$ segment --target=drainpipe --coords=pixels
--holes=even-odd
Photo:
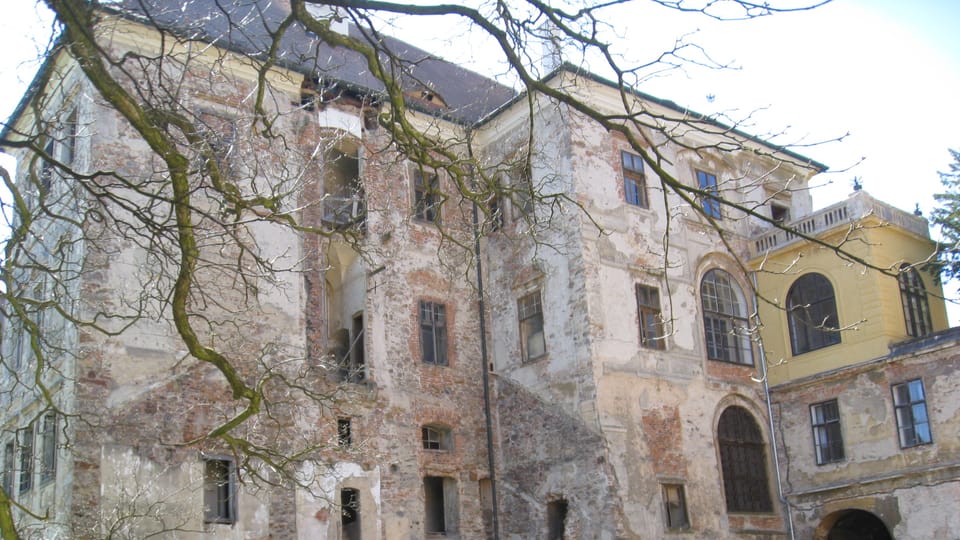
[[[472,221],[474,241],[474,251],[478,300],[479,332],[483,389],[486,430],[486,439],[491,497],[491,514],[492,536],[493,540],[499,540],[499,518],[495,464],[490,387],[486,333],[484,292],[480,241],[479,210],[477,203],[473,200],[472,207]],[[475,172],[471,172],[471,188],[476,189]],[[472,144],[468,143],[468,156],[473,159]],[[472,132],[468,127],[467,136],[469,142]]]
[[[761,374],[762,381],[768,416],[768,427],[770,431],[772,454],[775,467],[775,474],[778,498],[785,507],[787,514],[789,536],[790,540],[795,540],[795,534],[790,503],[784,495],[776,439],[776,434],[772,409],[766,358],[762,340],[758,330],[757,337],[760,358]],[[760,320],[758,311],[757,282],[756,272],[751,272],[752,294],[755,308],[753,319],[755,327],[759,329]]]

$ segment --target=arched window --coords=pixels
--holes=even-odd
[[[772,503],[768,484],[764,442],[759,427],[751,414],[742,407],[732,406],[722,412],[718,426],[718,444],[720,453],[724,490],[728,512],[772,512]]]
[[[910,337],[920,337],[932,332],[932,326],[928,301],[922,279],[916,269],[904,264],[900,269],[898,279],[903,307],[907,333]]]
[[[701,296],[706,342],[707,355],[709,359],[749,365],[753,365],[749,325],[746,315],[746,304],[742,291],[730,274],[720,269],[713,269],[706,273],[701,283]]]
[[[816,273],[809,273],[796,280],[789,290],[787,297],[787,314],[793,354],[796,355],[826,347],[840,342],[840,337],[837,311],[833,287],[823,275]]]

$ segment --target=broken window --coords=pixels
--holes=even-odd
[[[19,493],[23,494],[30,491],[33,487],[34,439],[34,428],[32,424],[30,426],[19,431],[20,438],[19,442],[20,458]]]
[[[424,519],[425,531],[427,535],[445,535],[455,533],[457,529],[458,512],[457,485],[455,479],[446,477],[426,476],[423,481],[425,510]]]
[[[797,355],[826,347],[841,342],[834,290],[828,279],[819,273],[808,273],[797,279],[791,287],[787,295],[787,315],[793,355]]]
[[[718,425],[718,442],[727,512],[771,512],[772,508],[766,465],[765,446],[760,429],[753,417],[746,409],[738,406],[731,406],[724,410],[720,417]]]
[[[743,292],[730,274],[720,269],[713,269],[706,273],[701,283],[701,298],[705,331],[707,355],[708,359],[747,365],[752,365],[752,343],[750,337],[750,328],[746,315],[746,304]]]
[[[790,212],[788,206],[782,205],[775,203],[771,203],[771,219],[776,222],[782,224],[788,222],[790,219]]]
[[[566,499],[559,499],[548,502],[547,509],[548,540],[563,540],[565,537],[565,529],[568,509],[568,505]]]
[[[716,175],[699,170],[696,171],[699,189],[705,193],[700,196],[701,209],[706,216],[717,219],[722,218],[722,214],[721,205],[719,197],[719,190]]]
[[[810,409],[816,457],[816,461],[818,465],[844,460],[844,451],[837,399],[827,401],[811,405]]]
[[[340,492],[341,532],[341,540],[361,540],[360,495],[357,489],[343,488]]]
[[[487,206],[487,232],[494,232],[499,230],[504,226],[503,205],[502,198],[498,195],[494,195],[490,197]]]
[[[352,332],[345,329],[340,329],[340,340],[348,342],[341,348],[340,369],[340,381],[358,383],[365,380],[365,371],[364,331],[363,312],[354,315],[352,319]]]
[[[49,413],[43,416],[41,432],[40,436],[41,440],[40,469],[40,483],[44,484],[53,480],[56,474],[57,448],[57,416],[53,413]]]
[[[667,530],[681,530],[689,528],[689,523],[685,500],[684,487],[680,484],[662,484],[662,494],[664,502],[666,524]]]
[[[927,296],[921,276],[916,269],[904,264],[900,269],[898,279],[907,333],[910,337],[920,337],[932,333],[932,324]]]
[[[424,221],[440,223],[440,204],[441,200],[438,174],[424,171],[418,167],[412,167],[412,173],[414,182],[414,217]]]
[[[322,204],[322,221],[327,226],[340,229],[356,226],[362,228],[365,223],[365,193],[361,178],[359,148],[344,149],[335,147],[325,151],[324,170],[324,192]]]
[[[636,288],[641,344],[645,348],[657,349],[661,350],[665,348],[665,344],[662,317],[660,306],[659,292],[657,288],[637,284]]]
[[[421,358],[424,363],[439,365],[447,365],[447,334],[445,308],[444,304],[424,301],[419,302],[419,311]]]
[[[236,468],[234,460],[230,458],[214,457],[204,457],[204,523],[220,523],[231,524],[237,521],[237,477]]]
[[[647,189],[643,161],[640,156],[625,151],[621,151],[621,159],[624,187],[625,201],[629,204],[645,208],[649,207],[647,196]]]
[[[350,418],[340,418],[337,422],[337,436],[338,446],[343,447],[348,447],[352,445],[352,423]]]
[[[522,358],[524,362],[529,362],[546,354],[545,346],[544,323],[540,292],[539,290],[518,299],[518,313],[520,329]]]
[[[428,425],[422,427],[421,431],[422,435],[422,445],[424,449],[448,451],[452,449],[452,433],[450,429],[446,427],[437,425]]]
[[[893,385],[892,389],[895,412],[901,449],[931,443],[932,439],[928,417],[923,383],[921,379],[916,379],[904,383]]]

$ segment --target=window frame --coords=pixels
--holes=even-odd
[[[452,438],[452,431],[449,427],[437,424],[426,424],[421,427],[421,445],[424,450],[444,452],[448,452],[453,449]]]
[[[649,203],[648,190],[643,160],[641,156],[624,150],[620,150],[620,157],[621,174],[623,179],[624,201],[628,204],[641,208],[648,209]]]
[[[723,219],[722,207],[720,202],[718,182],[716,174],[701,170],[696,168],[697,184],[699,188],[704,194],[700,196],[700,207],[705,215],[715,219]]]
[[[810,405],[811,426],[814,446],[814,453],[817,465],[823,465],[845,461],[845,450],[843,445],[842,426],[840,418],[838,399],[831,399]],[[832,411],[832,416],[827,413]]]
[[[891,391],[897,428],[898,439],[901,449],[916,447],[933,443],[932,433],[929,416],[926,404],[927,400],[922,378],[916,378],[906,381],[891,385]],[[906,388],[908,401],[904,403],[899,402],[901,396],[897,391],[902,388]],[[918,435],[917,426],[925,426],[925,430],[920,433],[925,433],[925,438]],[[920,399],[914,399],[913,389],[919,388]],[[922,421],[917,421],[917,411],[922,411]],[[912,439],[908,440],[904,433],[913,433]],[[904,420],[909,420],[909,426],[906,426]]]
[[[682,531],[690,529],[690,521],[686,503],[684,485],[681,483],[661,483],[661,493],[664,505],[664,523],[667,531]]]
[[[700,283],[700,295],[705,343],[705,350],[708,360],[719,361],[739,365],[754,366],[753,342],[749,330],[751,328],[747,314],[749,309],[746,298],[738,281],[728,272],[720,268],[713,268],[704,273]]]
[[[641,284],[635,284],[635,293],[637,304],[638,322],[641,347],[656,350],[665,350],[666,343],[660,299],[659,288]]]
[[[440,205],[442,201],[440,195],[440,182],[439,175],[435,172],[430,172],[414,165],[411,169],[413,189],[413,210],[414,218],[422,222],[440,224],[441,220]]]
[[[418,306],[418,312],[421,359],[421,363],[442,366],[449,366],[449,342],[448,325],[445,304],[426,300],[420,300]]]
[[[47,413],[42,418],[40,437],[41,441],[40,462],[40,477],[39,484],[44,485],[54,480],[56,476],[57,462],[58,427],[57,416],[55,413]]]
[[[839,317],[835,290],[829,279],[823,274],[816,272],[809,272],[799,277],[791,284],[786,296],[786,313],[792,354],[796,356],[825,348],[841,343]],[[816,319],[823,322],[813,324]],[[829,290],[829,296],[822,293]]]
[[[238,522],[238,474],[235,460],[233,456],[217,455],[204,455],[202,458],[204,469],[203,502],[204,524],[233,524]],[[215,509],[208,506],[212,499],[215,504]],[[212,481],[216,481],[217,485],[211,486]],[[211,471],[211,467],[217,467],[216,471]],[[211,478],[214,474],[217,478]]]
[[[18,493],[22,495],[29,492],[33,489],[34,481],[33,475],[34,471],[35,434],[34,426],[32,423],[27,427],[19,430],[19,449],[20,465],[18,489]]]
[[[767,465],[766,445],[761,430],[754,416],[742,406],[732,405],[723,410],[717,424],[717,440],[727,513],[772,513],[773,509]]]
[[[526,364],[547,356],[545,329],[545,322],[543,314],[542,298],[540,288],[517,298],[518,319],[522,362]],[[534,349],[535,355],[531,355],[531,339],[535,339],[539,336],[540,345],[539,349]]]
[[[921,337],[931,333],[933,329],[929,304],[927,293],[922,278],[917,270],[909,265],[905,264],[900,266],[900,271],[897,277],[901,298],[907,335],[911,337]]]

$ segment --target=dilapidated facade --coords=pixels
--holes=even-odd
[[[208,435],[245,412],[211,352],[188,350],[164,286],[179,278],[165,252],[172,244],[138,230],[139,213],[159,212],[165,172],[147,143],[109,106],[65,53],[52,57],[3,136],[19,160],[17,177],[34,208],[55,208],[42,239],[23,244],[44,254],[49,277],[20,273],[25,319],[41,326],[41,344],[12,317],[5,327],[6,384],[2,439],[5,492],[46,519],[19,514],[24,533],[47,537],[293,538],[344,539],[503,538],[787,538],[827,515],[812,503],[820,489],[799,481],[795,456],[802,420],[787,411],[794,392],[817,392],[818,379],[780,380],[768,400],[764,360],[777,336],[757,338],[758,286],[743,264],[776,223],[812,215],[807,179],[824,167],[793,153],[738,133],[745,149],[728,153],[711,141],[729,129],[703,120],[718,131],[642,134],[663,156],[660,168],[697,191],[667,190],[621,134],[604,130],[581,113],[539,95],[524,95],[394,40],[390,47],[417,61],[417,77],[407,80],[412,122],[437,138],[464,137],[499,189],[482,203],[452,196],[458,178],[414,159],[377,122],[389,109],[360,60],[298,31],[284,44],[301,60],[259,73],[234,53],[258,46],[255,31],[206,49],[193,40],[165,42],[193,18],[213,29],[224,22],[206,1],[149,14],[169,35],[143,23],[144,3],[113,10],[99,24],[113,53],[167,50],[164,68],[147,63],[146,72],[176,82],[178,105],[204,126],[210,152],[197,154],[196,211],[221,218],[197,221],[203,239],[191,320],[242,376],[265,390],[264,410],[226,438]],[[220,172],[247,179],[252,193],[295,193],[300,229],[255,219],[241,229],[225,225],[232,210],[203,192]],[[543,79],[615,115],[622,95],[615,84],[565,64]],[[279,150],[253,140],[247,100],[259,75],[269,78],[271,130],[284,134]],[[61,134],[43,159],[18,146],[41,124],[56,125]],[[674,104],[640,94],[629,96],[655,115],[683,113]],[[88,177],[37,176],[51,157]],[[270,3],[261,16],[280,21],[285,6]],[[46,297],[74,306],[58,319]],[[948,374],[949,362],[931,359],[932,372]],[[823,387],[845,384],[842,375],[829,375]],[[923,358],[950,357],[944,346]],[[778,406],[772,431],[768,402]],[[946,326],[938,311],[930,329]],[[245,209],[257,217],[277,209]]]

